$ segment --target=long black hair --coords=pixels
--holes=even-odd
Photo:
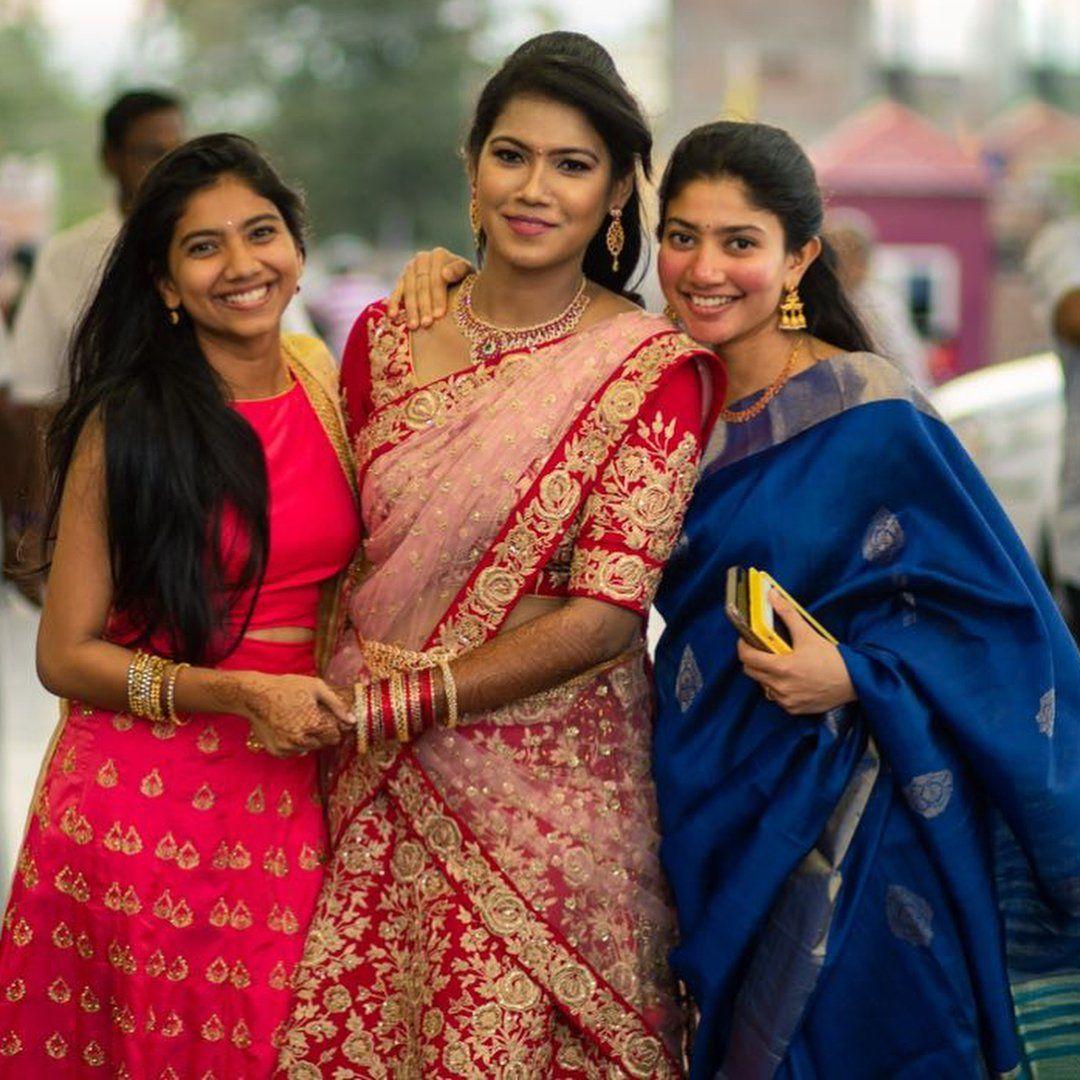
[[[167,276],[167,257],[174,230],[192,195],[232,175],[275,204],[301,251],[305,226],[302,199],[283,182],[251,141],[233,134],[214,134],[190,141],[163,158],[148,174],[107,261],[99,287],[79,323],[71,345],[68,395],[48,434],[50,489],[46,537],[54,537],[63,487],[81,434],[90,421],[103,427],[109,546],[115,610],[133,627],[133,646],[163,634],[173,655],[196,663],[219,658],[236,647],[247,623],[229,640],[224,633],[230,609],[241,592],[262,583],[269,543],[267,473],[261,442],[246,420],[228,404],[229,392],[205,357],[188,316],[172,326],[156,284]],[[222,524],[226,507],[235,517],[244,548],[222,552]]]
[[[783,129],[759,123],[720,121],[697,127],[681,139],[668,162],[659,188],[661,237],[670,204],[690,182],[700,179],[713,180],[730,177],[741,182],[748,200],[757,207],[776,216],[782,225],[787,251],[795,251],[821,233],[824,215],[823,199],[812,164],[798,143]],[[807,269],[798,287],[811,334],[846,351],[874,351],[872,339],[837,277],[835,252],[823,236],[822,251]]]
[[[609,218],[589,243],[582,267],[588,279],[614,292],[636,298],[626,287],[638,264],[645,244],[637,169],[648,179],[651,174],[652,135],[640,106],[626,86],[607,50],[587,36],[576,32],[556,31],[535,36],[518,47],[489,80],[480,94],[466,142],[466,153],[474,166],[498,118],[513,98],[530,93],[574,108],[583,113],[604,142],[612,161],[613,180],[632,176],[633,188],[621,215],[626,241],[615,272],[605,239]]]

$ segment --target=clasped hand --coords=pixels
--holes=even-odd
[[[352,718],[343,698],[321,679],[302,675],[271,675],[253,672],[242,673],[243,713],[250,722],[254,737],[272,756],[280,757],[303,753],[338,744],[344,733],[353,728]]]
[[[756,648],[739,639],[738,655],[746,675],[760,684],[766,696],[792,715],[822,714],[856,700],[857,695],[838,647],[815,631],[789,602],[777,590],[771,590],[770,597],[773,609],[789,632],[792,644],[792,653],[779,656]]]

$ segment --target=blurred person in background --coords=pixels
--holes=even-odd
[[[181,101],[174,94],[155,90],[133,90],[120,95],[102,117],[101,162],[114,187],[112,199],[106,209],[46,241],[38,253],[27,284],[20,298],[13,329],[7,404],[0,414],[4,442],[15,451],[9,460],[10,481],[0,495],[5,501],[5,571],[14,572],[14,581],[29,598],[38,600],[41,582],[25,573],[33,563],[29,553],[37,549],[44,498],[43,433],[63,395],[66,356],[75,322],[97,286],[104,262],[142,181],[152,166],[186,138]]]
[[[107,254],[146,174],[158,160],[185,140],[185,127],[181,101],[173,94],[154,90],[135,90],[124,93],[111,104],[102,118],[101,160],[106,173],[114,183],[113,199],[103,211],[46,241],[39,252],[14,325],[14,350],[11,389],[14,402],[39,408],[55,405],[62,389],[66,353],[76,321],[97,285]]]
[[[876,236],[873,224],[867,215],[851,210],[839,209],[828,214],[824,232],[836,253],[838,274],[847,294],[856,307],[878,352],[898,365],[909,377],[918,389],[925,392],[932,386],[927,347],[919,334],[904,297],[894,286],[878,277],[875,267]]]
[[[319,245],[315,252],[309,272],[310,283],[307,292],[307,309],[320,335],[339,362],[357,313],[387,293],[389,285],[370,270],[373,254],[369,245],[354,237],[336,236]]]
[[[1080,213],[1049,224],[1038,234],[1028,252],[1026,268],[1037,298],[1047,317],[1054,345],[1063,369],[1066,415],[1058,507],[1051,528],[1051,550],[1052,576],[1063,598],[1066,617],[1074,637],[1080,642]]]

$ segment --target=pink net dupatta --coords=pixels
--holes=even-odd
[[[535,1076],[559,1075],[560,1056],[638,1077],[678,1075],[683,1020],[665,963],[675,927],[658,864],[656,817],[649,768],[652,705],[643,652],[639,649],[617,663],[541,695],[478,717],[455,731],[435,730],[404,748],[382,747],[366,758],[343,761],[331,802],[331,830],[338,851],[311,935],[283,1061],[300,1077],[298,1061],[330,1064],[328,1024],[350,1048],[343,1059],[354,1066],[382,1060],[432,1076],[483,1067],[493,1034],[481,1029],[489,996],[506,1020],[553,1003],[568,1034],[549,1049],[533,1045]],[[367,571],[347,599],[350,623],[326,676],[333,683],[384,674],[389,666],[429,666],[437,653],[456,655],[491,638],[568,533],[593,483],[664,374],[696,351],[664,321],[637,312],[621,315],[529,355],[511,355],[415,390],[376,411],[359,447]],[[412,881],[408,904],[424,906],[424,875],[432,875],[430,912],[418,915],[424,926],[453,921],[459,936],[438,946],[408,930],[397,889]],[[373,845],[383,844],[389,882],[375,890],[370,879],[379,872]],[[446,956],[446,949],[486,974],[488,991]],[[390,967],[358,990],[354,973],[372,964]],[[453,982],[461,1009],[447,1007],[438,972]],[[323,1003],[343,986],[341,1017],[328,1016]],[[454,917],[435,914],[446,889],[454,898]],[[419,967],[428,972],[417,984],[404,974]]]

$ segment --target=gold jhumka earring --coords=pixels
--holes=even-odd
[[[804,305],[800,298],[797,287],[793,286],[787,289],[783,300],[779,308],[780,316],[779,329],[785,331],[800,331],[807,329],[807,322],[804,312]]]
[[[683,330],[684,328],[678,313],[672,304],[668,303],[664,308],[663,313],[678,329]]]
[[[474,242],[474,247],[479,248],[482,236],[482,228],[478,206],[475,193],[474,191],[470,199],[469,212],[470,225]]]
[[[174,308],[168,308],[168,318],[171,325],[175,327],[175,326],[179,325],[180,317],[178,309]]]
[[[612,257],[612,271],[617,272],[619,268],[619,257],[625,245],[625,232],[621,220],[622,212],[621,208],[615,207],[610,210],[611,222],[606,233],[606,246],[609,253]]]

